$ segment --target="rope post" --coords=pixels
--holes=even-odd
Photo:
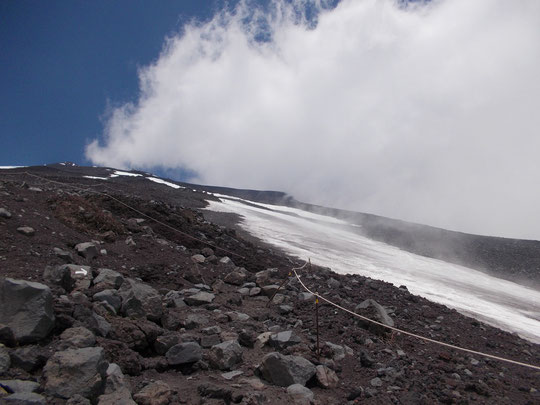
[[[316,334],[317,354],[319,361],[320,359],[320,353],[319,334],[319,310],[318,312],[319,303],[318,296],[316,296],[315,302],[316,322]]]
[[[292,276],[292,272],[289,272],[288,275],[282,282],[278,288],[274,293],[266,305],[267,308],[273,300],[275,296],[276,296],[279,291],[284,285],[288,280],[289,277]]]

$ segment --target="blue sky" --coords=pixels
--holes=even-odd
[[[193,18],[207,20],[224,2],[216,0],[165,0],[153,1],[131,0],[63,0],[39,1],[17,0],[2,0],[0,7],[0,165],[34,165],[70,160],[79,164],[88,163],[84,156],[84,147],[87,141],[99,135],[103,129],[102,117],[108,106],[136,99],[138,92],[137,69],[158,58],[166,36],[179,31],[184,23]]]
[[[448,0],[426,1],[384,0],[229,0],[229,12],[218,14],[226,0],[192,1],[91,0],[40,1],[0,0],[0,165],[39,165],[68,160],[78,163],[144,170],[197,183],[288,192],[303,201],[366,212],[474,233],[539,239],[540,173],[538,162],[540,117],[540,2],[536,0]],[[201,23],[189,24],[193,17]]]

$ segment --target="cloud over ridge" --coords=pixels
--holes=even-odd
[[[536,0],[440,0],[406,5],[393,0],[343,0],[335,7],[325,7],[321,1],[295,0],[290,1],[272,0],[267,10],[256,9],[248,2],[241,2],[234,11],[219,12],[210,22],[186,25],[181,33],[168,39],[158,60],[140,71],[140,99],[112,110],[101,140],[96,139],[87,145],[86,155],[93,163],[118,167],[188,169],[196,173],[195,181],[218,185],[286,191],[303,200],[476,233],[540,239],[540,167],[538,163],[540,116],[540,3]],[[319,13],[316,23],[301,13],[307,3]]]

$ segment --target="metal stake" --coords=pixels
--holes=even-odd
[[[317,345],[317,355],[320,361],[320,355],[319,336],[319,324],[318,307],[319,301],[317,296],[316,298],[315,304],[316,310],[316,327]]]

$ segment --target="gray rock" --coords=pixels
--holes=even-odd
[[[201,250],[201,252],[205,257],[209,257],[214,255],[214,251],[211,248],[207,247]]]
[[[11,364],[11,361],[9,353],[3,344],[0,344],[0,374],[4,373],[6,371],[10,368]]]
[[[302,292],[298,294],[298,297],[299,301],[304,302],[311,301],[315,301],[315,295],[307,292]]]
[[[232,321],[240,322],[244,322],[250,319],[250,316],[244,313],[239,312],[235,311],[230,311],[232,312],[226,312],[226,314],[230,319]]]
[[[30,237],[35,235],[35,231],[32,227],[26,226],[22,226],[17,228],[17,232],[21,233],[23,235]]]
[[[73,261],[73,256],[71,252],[58,248],[55,247],[53,250],[56,256],[68,263],[72,263]]]
[[[204,263],[206,259],[203,255],[199,254],[195,254],[197,255],[193,255],[191,258],[194,263]]]
[[[202,336],[200,343],[203,348],[209,348],[218,344],[221,343],[221,339],[219,335],[217,334],[213,334],[215,335],[206,335]]]
[[[63,266],[58,266],[54,267],[48,266],[44,269],[43,278],[46,282],[60,286],[69,292],[73,289],[75,283],[71,276],[70,270]]]
[[[218,403],[231,404],[232,394],[232,390],[229,388],[206,382],[201,384],[196,388],[200,396],[217,399],[223,400]]]
[[[278,276],[278,272],[277,269],[268,269],[266,270],[257,272],[255,275],[255,279],[256,285],[262,288],[262,287],[266,285],[273,284],[272,282],[272,278]]]
[[[293,307],[289,305],[281,305],[278,307],[278,311],[281,315],[285,315],[288,314],[293,311]]]
[[[4,401],[1,403],[8,405],[45,405],[46,401],[45,397],[36,393],[23,392],[19,393],[15,393],[10,395],[1,399]]]
[[[221,374],[222,377],[227,380],[231,380],[238,376],[239,376],[243,374],[243,371],[239,370],[236,370]]]
[[[230,266],[234,266],[234,264],[232,260],[229,257],[225,256],[219,260],[219,264],[220,263],[224,265]]]
[[[188,305],[193,306],[197,306],[209,304],[215,299],[215,295],[207,292],[200,292],[198,293],[193,295],[185,298],[185,301]]]
[[[202,333],[208,335],[218,334],[221,333],[221,329],[219,326],[215,325],[214,326],[208,327],[201,330]]]
[[[178,291],[174,290],[170,290],[165,296],[165,302],[167,306],[167,307],[178,308],[182,308],[187,306],[187,304],[185,303],[183,294]]]
[[[249,296],[256,296],[260,294],[261,292],[261,288],[257,287],[254,287],[249,290]]]
[[[292,331],[288,330],[290,331],[285,331],[277,333],[271,335],[269,339],[269,345],[279,350],[282,350],[288,347],[301,343],[301,339]]]
[[[43,274],[44,279],[49,282],[60,286],[70,293],[74,289],[83,290],[89,288],[92,280],[92,274],[90,266],[82,266],[74,264],[67,264],[54,267],[47,266]]]
[[[378,377],[376,377],[370,380],[370,384],[374,387],[381,387],[383,384],[382,380]]]
[[[51,291],[45,284],[7,278],[0,281],[0,313],[0,322],[10,328],[13,333],[14,338],[20,343],[29,343],[37,341],[47,336],[54,326],[54,320],[53,303]]]
[[[91,331],[84,327],[74,327],[65,330],[60,337],[62,340],[60,343],[61,350],[72,348],[79,348],[90,347],[94,345],[96,341],[96,337]]]
[[[103,268],[98,270],[99,274],[95,278],[93,281],[95,285],[101,288],[110,289],[119,289],[124,281],[124,277],[120,273],[110,269]]]
[[[394,322],[384,307],[379,304],[374,300],[370,299],[367,299],[355,307],[355,312],[358,312],[360,310],[364,310],[370,308],[374,309],[374,315],[377,321],[389,326],[394,326]],[[380,326],[377,328],[382,329]]]
[[[238,288],[237,292],[242,295],[245,295],[246,296],[250,294],[250,289],[248,288],[243,287],[239,289]]]
[[[75,246],[75,249],[78,254],[83,257],[89,260],[90,260],[98,256],[99,253],[96,245],[92,242],[83,242],[85,243],[80,243]]]
[[[0,217],[3,218],[8,219],[12,217],[12,215],[8,210],[4,208],[0,208]]]
[[[208,358],[210,365],[214,368],[222,370],[229,370],[235,365],[242,361],[242,349],[238,342],[234,340],[230,340],[216,345],[211,348]]]
[[[318,385],[323,388],[336,388],[339,382],[339,379],[334,371],[329,368],[325,365],[317,365],[316,368],[316,377]]]
[[[172,399],[173,392],[169,385],[162,381],[158,380],[159,381],[152,382],[147,385],[136,394],[133,397],[137,404],[142,405],[166,405],[170,403]]]
[[[269,284],[271,285],[266,285],[262,287],[262,293],[267,296],[270,297],[271,297],[278,291],[279,287],[280,286],[273,284]]]
[[[35,392],[39,387],[39,383],[32,381],[28,381],[17,379],[13,380],[0,380],[0,386],[9,392],[17,393],[28,392],[26,393]]]
[[[198,329],[207,324],[208,324],[209,320],[205,315],[195,313],[191,313],[189,314],[188,314],[184,321],[184,324],[185,328],[189,330],[194,329]]]
[[[236,269],[225,276],[224,281],[229,284],[240,286],[244,283],[248,276],[247,271],[242,268],[238,268]]]
[[[16,345],[16,341],[13,332],[10,327],[1,323],[0,324],[0,346],[2,346],[2,343],[9,346],[14,346]]]
[[[192,363],[196,362],[202,359],[202,350],[199,344],[192,342],[185,343],[181,343],[174,346],[169,349],[166,354],[166,358],[169,365],[173,366]]]
[[[40,346],[25,346],[12,350],[11,355],[11,361],[12,367],[20,368],[26,371],[31,373],[40,368],[46,363],[47,359],[46,354]]]
[[[43,374],[45,378],[45,391],[54,396],[67,399],[76,394],[79,394],[90,399],[95,399],[102,390],[108,364],[105,360],[102,347],[89,347],[91,348],[71,349],[55,353],[48,361],[43,370]]]
[[[99,396],[97,404],[100,405],[138,405],[132,398],[131,392],[126,388],[122,388],[118,390],[111,393]]]
[[[180,337],[178,333],[174,332],[169,332],[157,337],[154,343],[154,349],[158,355],[162,355],[166,354],[169,349],[180,342]]]
[[[66,403],[66,405],[91,405],[91,401],[78,394],[74,394]]]
[[[120,295],[117,290],[113,289],[107,289],[97,293],[93,295],[93,300],[96,301],[107,302],[114,310],[116,314],[120,311],[122,304],[122,299]]]
[[[121,311],[126,316],[137,318],[140,317],[145,317],[150,320],[155,322],[159,321],[163,312],[161,297],[158,291],[148,285],[137,282],[132,279],[126,279],[120,288],[120,294],[122,298],[122,304]]]
[[[333,289],[339,289],[337,288],[341,287],[341,283],[337,280],[333,278],[330,278],[327,283],[328,283],[328,286]]]
[[[287,392],[291,399],[292,399],[292,403],[299,405],[311,405],[314,399],[314,395],[312,391],[304,386],[300,384],[292,384],[287,388]]]
[[[275,385],[286,387],[293,384],[298,384],[305,385],[308,380],[316,374],[316,367],[311,362],[304,358],[299,356],[285,356],[276,352],[272,352],[263,357],[259,370],[264,379]]]
[[[334,344],[330,342],[325,342],[325,345],[331,350],[332,354],[332,359],[336,361],[339,361],[344,359],[346,354],[345,348],[342,346]]]
[[[112,329],[111,324],[103,317],[94,312],[92,312],[91,316],[86,319],[86,326],[95,333],[103,337],[107,337]]]
[[[110,363],[106,371],[106,378],[104,394],[111,394],[123,390],[127,390],[130,394],[130,386],[123,373],[119,365],[115,363]],[[129,397],[131,400],[131,393]]]
[[[91,284],[93,277],[91,269],[89,266],[84,266],[72,264],[67,264],[61,267],[67,268],[70,272],[71,279],[74,280],[74,289],[79,290],[85,290],[89,288]]]

